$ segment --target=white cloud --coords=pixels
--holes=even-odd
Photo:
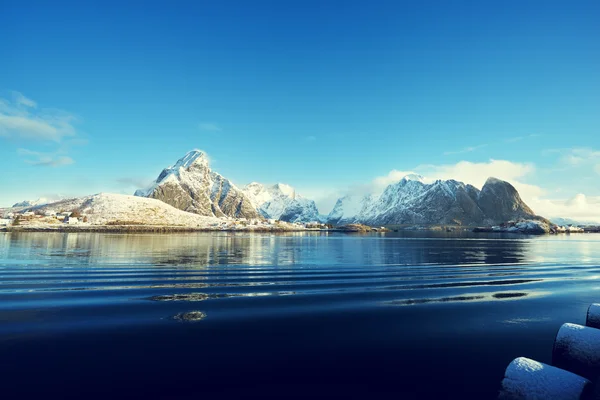
[[[203,131],[212,132],[218,132],[222,130],[220,126],[218,124],[211,122],[202,122],[198,124],[198,128]]]
[[[22,94],[20,92],[12,91],[14,102],[20,105],[22,105],[28,107],[36,108],[38,104],[34,101],[26,97]]]
[[[505,143],[513,143],[521,141],[527,139],[532,138],[536,138],[542,136],[539,134],[529,134],[531,135],[523,136],[513,137],[505,139]]]
[[[123,177],[116,180],[118,184],[126,189],[132,188],[139,189],[143,189],[149,187],[153,181],[150,179],[135,177]]]
[[[413,171],[407,171],[391,170],[387,175],[378,177],[375,178],[372,183],[373,188],[371,191],[375,193],[382,191],[389,185],[399,181],[406,176],[412,174],[418,174]]]
[[[32,165],[43,166],[55,167],[73,164],[75,162],[72,158],[65,155],[61,155],[53,153],[45,153],[33,151],[26,149],[18,149],[17,151],[20,156],[26,157],[25,162]]]
[[[561,158],[562,163],[573,167],[590,165],[591,164],[597,164],[600,160],[600,151],[590,148],[573,148],[569,149],[555,150],[562,155]]]
[[[442,153],[445,155],[450,155],[468,153],[473,152],[481,148],[483,148],[487,146],[487,144],[481,144],[481,145],[466,147],[462,149],[455,151],[449,151]]]
[[[600,222],[600,197],[587,196],[584,194],[580,193],[569,199],[538,199],[536,203],[529,205],[541,215],[548,218],[562,217],[584,222]]]
[[[488,162],[475,163],[467,161],[461,161],[455,164],[435,165],[421,165],[416,168],[417,171],[431,181],[438,179],[453,179],[474,185],[480,189],[488,178],[493,177],[508,181],[518,181],[524,177],[531,174],[535,171],[535,166],[530,163],[517,163],[505,160],[496,160],[492,159]]]
[[[72,124],[75,119],[73,115],[59,110],[47,109],[38,110],[35,102],[18,92],[12,92],[12,100],[0,99],[0,137],[47,142],[60,142],[64,137],[75,136],[76,130]]]

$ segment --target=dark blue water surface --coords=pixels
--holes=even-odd
[[[209,398],[442,398],[494,398],[507,363],[519,355],[550,363],[553,338],[562,322],[584,323],[587,305],[600,301],[600,234],[537,237],[414,232],[371,235],[315,234],[237,234],[216,232],[199,234],[137,235],[62,233],[0,233],[0,397]]]

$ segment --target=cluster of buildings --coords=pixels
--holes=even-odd
[[[73,212],[58,212],[58,213],[49,211],[45,212],[21,211],[9,211],[0,216],[0,226],[14,226],[29,225],[52,224],[64,223],[65,224],[78,224],[87,222],[87,217],[78,215],[74,217]]]
[[[216,222],[210,225],[212,228],[219,229],[229,229],[237,227],[271,228],[277,225],[282,225],[288,228],[299,229],[327,229],[331,226],[320,222],[288,222],[281,221],[274,219],[258,219],[236,218],[228,217],[223,219],[219,222]]]

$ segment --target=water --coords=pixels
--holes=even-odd
[[[550,363],[554,336],[562,322],[584,323],[587,305],[600,300],[600,234],[537,237],[411,232],[369,236],[334,234],[238,234],[222,233],[142,235],[32,233],[0,233],[0,373],[3,397],[121,397],[202,398],[206,396],[291,398],[324,397],[363,398],[494,398],[507,363],[519,355]]]

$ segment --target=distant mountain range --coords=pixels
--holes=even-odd
[[[176,208],[204,216],[244,218],[265,218],[293,222],[323,221],[335,224],[360,223],[371,225],[412,224],[483,225],[492,225],[516,219],[540,219],[523,201],[514,187],[507,182],[494,178],[489,178],[481,190],[471,185],[453,180],[439,180],[427,185],[420,175],[409,175],[390,185],[379,195],[370,194],[362,197],[350,196],[341,197],[327,216],[320,215],[315,202],[299,195],[293,187],[281,183],[269,186],[254,182],[240,189],[230,181],[210,168],[208,159],[203,152],[195,150],[187,154],[172,166],[164,169],[149,188],[135,192],[135,196],[158,199]]]
[[[373,225],[417,224],[480,225],[494,225],[511,220],[539,218],[521,199],[516,189],[507,182],[494,178],[488,178],[481,191],[474,186],[453,180],[439,180],[427,185],[419,175],[408,175],[398,182],[388,186],[380,196],[369,195],[359,198],[348,196],[339,199],[327,219],[335,224],[358,223]]]
[[[296,193],[295,189],[288,185],[280,183],[270,186],[266,186],[257,182],[253,182],[244,187],[243,191],[262,216],[269,219],[274,219],[289,222],[302,222],[321,221],[322,219],[314,201],[307,199]]]
[[[48,199],[44,198],[40,198],[36,200],[27,200],[20,202],[16,203],[11,207],[16,208],[23,208],[42,205],[49,203]]]
[[[550,221],[555,224],[561,226],[570,226],[568,225],[576,226],[580,226],[598,225],[598,223],[593,221],[577,220],[569,218],[551,218]]]

